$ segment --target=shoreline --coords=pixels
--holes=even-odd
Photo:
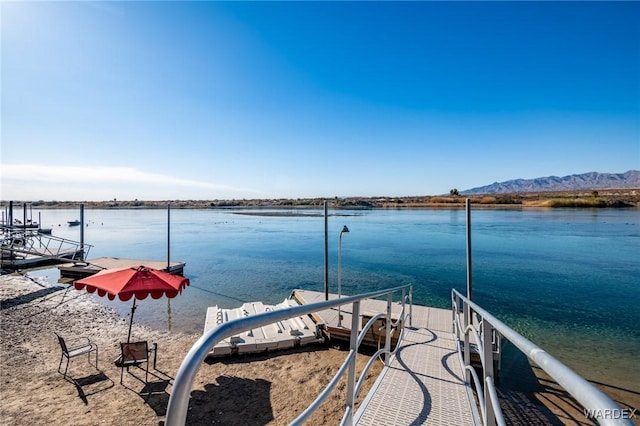
[[[640,208],[640,188],[613,188],[609,189],[552,191],[475,194],[443,195],[389,196],[318,197],[289,199],[284,198],[228,200],[215,199],[207,200],[84,200],[51,201],[37,200],[14,200],[14,208],[20,209],[22,204],[28,204],[34,208],[45,210],[50,209],[74,209],[83,203],[87,209],[166,209],[170,203],[172,209],[206,209],[223,210],[246,209],[272,209],[289,210],[322,209],[325,200],[332,210],[410,209],[450,209],[465,208],[465,199],[469,198],[474,208],[505,209],[544,208],[542,209],[569,208],[583,209],[588,208]],[[10,200],[0,200],[0,204],[7,205]]]
[[[157,425],[165,420],[166,409],[174,378],[185,355],[200,336],[153,330],[133,322],[132,339],[158,343],[157,370],[149,366],[149,385],[124,372],[124,386],[120,384],[120,369],[113,363],[119,355],[119,342],[126,340],[128,321],[113,310],[93,301],[90,295],[64,286],[55,285],[14,274],[0,276],[1,325],[0,336],[1,388],[0,425],[59,424],[91,425],[117,422],[129,425]],[[211,424],[211,420],[224,424],[288,424],[310,404],[333,376],[346,357],[346,352],[324,345],[311,345],[303,348],[249,356],[205,360],[196,376],[189,405],[188,424]],[[87,337],[99,346],[98,370],[83,357],[71,358],[67,380],[57,371],[61,356],[61,349],[53,332],[57,332],[67,339]],[[344,410],[344,400],[336,395],[345,385],[343,379],[334,393],[311,417],[311,424],[338,424]],[[377,363],[365,382],[360,400],[374,382],[382,363]],[[370,357],[358,354],[358,370],[362,368]],[[132,373],[144,380],[144,371],[133,368]]]
[[[145,384],[126,374],[123,387],[119,382],[120,369],[112,362],[119,356],[119,343],[127,335],[128,319],[118,315],[116,311],[94,300],[88,293],[20,275],[0,275],[1,324],[0,357],[2,375],[0,424],[15,425],[58,422],[90,425],[126,418],[125,425],[157,425],[164,420],[173,378],[186,354],[200,335],[155,330],[133,322],[132,339],[158,343],[158,371],[150,369],[151,395],[144,394]],[[326,385],[345,358],[346,352],[324,345],[312,345],[300,349],[237,357],[208,359],[202,365],[194,382],[187,423],[192,424],[211,424],[212,420],[224,424],[287,424],[306,408]],[[585,421],[579,406],[537,366],[521,357],[516,369],[522,373],[504,375],[505,415],[518,416],[520,411],[532,409],[518,405],[517,400],[529,401],[528,406],[542,404],[564,423]],[[99,346],[99,371],[87,363],[84,357],[71,360],[68,374],[76,381],[65,380],[57,371],[61,351],[53,331],[68,337],[87,336]],[[312,424],[338,424],[344,410],[344,400],[335,393],[312,417]],[[597,382],[592,382],[623,407],[631,409],[640,405],[640,393]],[[368,377],[359,399],[363,399],[383,366],[377,362]],[[359,353],[359,371],[369,357]]]

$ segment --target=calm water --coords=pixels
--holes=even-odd
[[[640,337],[638,305],[640,301],[640,213],[637,209],[555,210],[537,211],[481,210],[473,212],[473,269],[475,301],[588,378],[640,392]],[[171,210],[171,259],[186,262],[185,274],[192,284],[181,296],[170,301],[171,315],[166,300],[144,300],[136,312],[136,321],[158,328],[201,334],[207,306],[235,307],[246,301],[281,302],[295,288],[323,291],[324,267],[324,221],[322,217],[274,217],[237,215],[229,211],[199,210]],[[450,288],[466,291],[465,212],[460,210],[419,210],[415,211],[352,211],[329,217],[330,291],[336,292],[338,238],[344,224],[352,231],[342,237],[342,293],[351,294],[412,283],[415,303],[446,308],[450,307]],[[93,245],[88,258],[105,256],[160,260],[167,259],[167,210],[85,210],[85,242]],[[43,226],[52,226],[54,235],[79,240],[79,228],[66,227],[66,221],[79,218],[79,210],[42,210]],[[127,316],[131,304],[97,299]],[[56,268],[31,274],[45,276],[54,282],[60,277]]]

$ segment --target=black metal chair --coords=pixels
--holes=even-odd
[[[61,358],[58,369],[58,372],[66,378],[66,374],[69,366],[70,359],[82,355],[87,354],[89,364],[91,364],[91,352],[95,352],[95,366],[98,370],[98,346],[87,338],[81,338],[82,342],[81,344],[78,340],[74,340],[71,346],[67,346],[66,340],[58,334],[54,332],[58,339],[62,351]],[[62,362],[66,357],[67,363],[64,372],[61,371],[61,366]]]
[[[153,366],[155,370],[157,347],[156,343],[150,350],[147,341],[142,341],[138,342],[121,343],[121,356],[118,361],[117,365],[121,368],[121,385],[123,382],[123,376],[125,367],[128,373],[129,371],[129,367],[135,366],[139,368],[141,364],[145,364],[145,383],[148,383],[149,361],[149,355],[152,351],[154,353]]]

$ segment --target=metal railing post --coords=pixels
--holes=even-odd
[[[465,383],[471,383],[471,373],[466,367],[470,365],[470,342],[468,325],[468,321],[471,316],[467,314],[470,308],[466,301],[463,301],[464,310],[463,317],[463,325],[464,339],[464,354],[465,376]]]
[[[351,425],[353,424],[353,411],[355,403],[356,368],[357,354],[357,345],[359,330],[360,308],[360,301],[356,301],[353,303],[352,314],[352,319],[350,339],[350,351],[356,351],[350,362],[347,380],[347,398],[346,405],[347,417],[344,422],[344,424]]]
[[[406,299],[408,299],[405,289],[403,287],[402,292],[402,301],[401,308],[402,318],[400,318],[401,323],[398,325],[403,328],[407,326],[405,323],[407,315],[406,312]],[[398,338],[402,334],[402,330],[398,330]]]
[[[413,319],[412,312],[413,302],[412,298],[413,290],[413,286],[412,284],[409,288],[409,305],[410,303],[409,310],[409,325],[412,326],[412,317]]]
[[[487,378],[494,379],[493,364],[493,328],[487,320],[483,318],[482,325],[482,341],[483,359],[482,359],[484,391],[485,413],[484,426],[493,426],[496,424],[496,420],[494,411],[496,407],[492,406],[490,391],[489,387],[487,384]]]
[[[406,292],[404,288],[402,289],[401,298],[401,311],[403,314],[403,318],[401,318],[402,325],[404,328],[404,316],[406,316],[405,310],[406,300]]]
[[[392,295],[390,292],[387,296],[387,306],[386,317],[385,334],[386,332],[385,339],[385,350],[387,351],[385,355],[385,366],[389,366],[390,362],[391,342],[391,317],[392,299]]]
[[[466,370],[468,365],[469,333],[474,328],[473,334],[483,359],[483,366],[484,386],[489,389],[489,393],[477,388],[478,396],[488,400],[484,405],[487,415],[483,414],[484,420],[492,420],[491,424],[505,424],[495,391],[493,355],[493,332],[496,332],[495,341],[497,346],[501,346],[500,339],[505,338],[550,376],[561,387],[567,391],[584,409],[598,412],[615,413],[619,417],[597,418],[600,425],[633,425],[633,421],[629,417],[625,417],[622,413],[630,414],[622,409],[618,404],[596,387],[545,351],[508,326],[488,312],[453,289],[454,294],[459,295],[465,310],[464,321],[465,340],[463,361]],[[477,335],[477,328],[466,323],[466,317],[473,311],[482,318],[481,323],[482,328],[481,335]],[[468,372],[465,377],[466,383],[471,383]]]
[[[457,317],[459,316],[460,308],[460,300],[457,294],[454,293],[453,296],[454,305],[452,308],[452,323],[453,331],[456,335],[456,337],[459,341],[460,335],[456,325],[457,323]]]
[[[353,424],[353,409],[356,397],[356,365],[357,352],[360,330],[360,301],[377,297],[400,291],[408,285],[391,288],[353,296],[291,307],[285,309],[272,311],[240,318],[223,323],[205,333],[191,348],[185,357],[176,374],[167,406],[165,424],[168,426],[185,425],[192,386],[197,372],[208,354],[219,341],[237,334],[283,320],[329,309],[346,304],[353,303],[352,320],[350,342],[351,349],[347,359],[334,378],[320,395],[292,424],[301,424],[322,403],[344,374],[347,374],[347,405],[343,424]],[[384,314],[379,314],[381,319]]]

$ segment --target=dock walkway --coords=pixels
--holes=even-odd
[[[183,275],[185,264],[184,262],[171,262],[167,267],[167,261],[161,261],[134,259],[130,259],[111,257],[101,257],[78,262],[69,263],[58,266],[61,275],[60,282],[70,282],[76,279],[84,278],[93,275],[102,270],[107,269],[116,269],[134,267],[143,265],[153,269],[166,270],[174,274]]]
[[[85,244],[62,238],[43,234],[34,229],[5,226],[0,226],[1,266],[3,270],[17,270],[82,259],[85,253],[90,249],[91,245]]]
[[[389,366],[384,368],[355,415],[355,423],[359,425],[399,425],[416,424],[439,425],[474,425],[473,413],[467,387],[464,383],[464,375],[458,359],[456,343],[452,330],[452,318],[450,310],[413,305],[412,325],[405,324],[405,334],[396,353]],[[340,312],[343,316],[341,327],[338,327],[338,313],[336,309],[318,312],[316,320],[324,321],[330,333],[338,331],[351,325],[350,305]],[[324,300],[324,293],[302,290],[296,290],[294,297],[306,304]],[[386,302],[377,300],[366,300],[361,307],[361,312],[386,312]],[[392,316],[400,313],[401,305],[395,302],[392,308]],[[330,300],[338,295],[329,295]]]

